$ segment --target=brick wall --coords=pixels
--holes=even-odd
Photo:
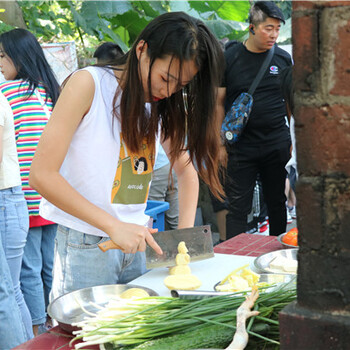
[[[300,263],[298,293],[298,302],[302,305],[330,310],[346,310],[350,312],[350,100],[350,1],[295,1],[293,5],[293,52],[295,61],[294,74],[296,107],[295,111],[298,167],[301,176],[297,191],[298,205],[298,226],[300,230]]]
[[[280,315],[281,349],[350,349],[350,337],[350,1],[293,1],[293,21],[292,30],[293,42],[295,98],[295,111],[298,169],[300,176],[296,192],[299,235],[299,246],[298,295],[297,302],[287,307]]]

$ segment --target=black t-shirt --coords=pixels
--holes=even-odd
[[[279,74],[284,68],[292,64],[290,55],[275,44],[275,51],[271,61],[263,77],[253,95],[253,106],[248,123],[241,136],[239,143],[243,144],[247,143],[252,144],[271,144],[290,140],[290,136],[289,129],[286,123],[286,109],[280,85]],[[242,43],[236,43],[228,46],[225,52],[226,66],[224,86],[226,87],[226,92],[225,111],[228,111],[232,103],[240,93],[248,91],[262,64],[268,53],[268,51],[261,53],[255,53],[248,51]],[[236,50],[239,50],[237,55]]]

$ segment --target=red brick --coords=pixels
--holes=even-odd
[[[314,9],[317,7],[317,3],[313,1],[292,1],[292,4],[293,12],[296,11],[300,11]]]
[[[317,88],[313,86],[311,77],[315,70],[318,70],[319,65],[318,54],[319,56],[317,41],[318,43],[318,36],[317,15],[315,13],[302,17],[293,17],[292,25],[293,39],[293,58],[295,62],[294,73],[293,77],[296,90],[309,91],[313,91]]]
[[[348,0],[346,1],[340,1],[326,0],[324,1],[314,1],[315,5],[318,7],[349,7],[350,5]]]
[[[279,314],[280,344],[280,350],[334,350],[349,349],[350,339],[350,320],[349,316],[335,315],[319,312],[310,308],[304,308],[294,302],[283,309]]]
[[[298,216],[298,221],[297,225],[299,230],[298,237],[298,242],[299,246],[306,246],[312,249],[319,249],[321,244],[320,235],[323,229],[323,202],[322,198],[323,194],[323,182],[321,178],[305,178],[304,176],[300,176],[297,184],[296,193],[298,200],[297,204]]]
[[[325,1],[293,1],[292,3],[293,7],[293,11],[301,11],[326,7],[327,7],[350,6],[349,1],[338,1],[329,0]]]
[[[350,273],[350,259],[349,255],[339,256],[339,254],[332,253],[327,249],[322,249],[311,251],[301,251],[299,247],[298,258],[299,265],[298,270],[298,285],[303,288],[298,288],[298,302],[301,304],[317,310],[338,311],[350,312],[350,292],[347,279]]]
[[[301,107],[296,110],[296,126],[295,130],[297,141],[297,148],[298,166],[301,172],[307,176],[311,176],[333,172],[339,172],[350,176],[350,106],[332,105],[333,106],[315,107]]]
[[[335,42],[333,48],[334,56],[334,72],[333,81],[334,87],[330,90],[330,94],[335,95],[346,96],[350,96],[349,82],[350,76],[350,18],[344,25],[340,20],[340,24],[338,24],[338,38]],[[350,13],[350,6],[349,11]]]

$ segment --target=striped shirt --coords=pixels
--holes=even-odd
[[[20,171],[23,191],[26,199],[30,218],[30,227],[52,224],[52,222],[46,220],[39,216],[39,205],[41,200],[41,196],[29,186],[29,173],[32,160],[41,135],[48,120],[48,116],[36,95],[35,92],[31,95],[28,91],[29,83],[22,80],[15,80],[5,82],[0,84],[0,91],[6,98],[11,108],[13,115],[18,158],[20,167]],[[46,93],[43,87],[39,85],[38,90],[42,98],[46,103],[50,114],[52,110],[52,102],[50,97],[46,102]]]

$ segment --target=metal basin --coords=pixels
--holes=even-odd
[[[296,261],[297,259],[298,248],[293,248],[295,249],[288,249],[278,250],[263,254],[258,257],[254,260],[254,266],[260,271],[267,273],[289,274],[291,274],[291,272],[289,272],[275,271],[269,268],[269,266],[272,261],[273,260],[279,256]]]
[[[284,234],[279,234],[281,235],[277,236],[277,239],[283,246],[292,248],[296,249],[294,248],[298,248],[298,246],[294,246],[286,243],[282,241],[283,237],[287,234],[286,233],[282,233]]]
[[[58,322],[59,326],[64,330],[70,332],[79,328],[72,326],[72,324],[83,320],[88,314],[83,309],[83,308],[89,312],[96,313],[99,309],[93,304],[104,307],[108,303],[110,299],[115,298],[128,289],[133,288],[139,288],[145,290],[151,296],[157,296],[158,294],[154,291],[148,288],[136,285],[128,284],[116,284],[112,285],[104,285],[86,288],[74,291],[63,295],[57,298],[50,303],[47,311],[50,317]]]

